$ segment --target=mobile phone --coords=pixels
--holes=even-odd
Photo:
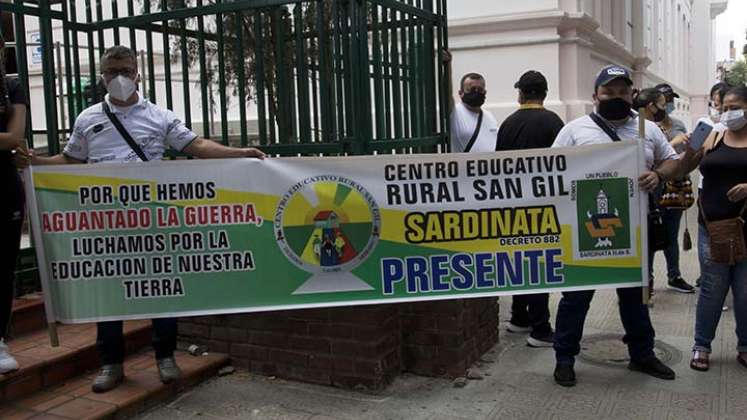
[[[688,143],[690,148],[695,151],[701,149],[705,141],[713,130],[713,126],[712,126],[702,121],[695,127],[694,132],[690,135],[690,139]]]

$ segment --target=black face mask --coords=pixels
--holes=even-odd
[[[472,107],[476,107],[474,108],[481,107],[485,102],[486,96],[485,92],[472,91],[464,93],[462,100],[466,105]]]
[[[654,123],[655,122],[660,122],[664,120],[667,116],[667,114],[666,110],[657,108],[656,106],[657,111],[653,116]]]
[[[612,98],[614,99],[602,100],[599,101],[597,112],[604,118],[611,121],[615,121],[622,120],[630,116],[632,104],[621,98]]]

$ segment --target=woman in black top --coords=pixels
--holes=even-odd
[[[13,154],[20,148],[25,146],[24,139],[26,126],[27,98],[17,79],[6,78],[4,40],[0,36],[0,198],[0,223],[3,227],[3,234],[0,238],[0,374],[18,369],[18,363],[9,353],[5,342],[14,294],[14,276],[16,262],[20,245],[21,230],[24,219],[24,198],[22,185],[16,168],[13,163]]]
[[[703,187],[700,199],[702,207],[700,218],[699,239],[704,247],[704,254],[701,277],[701,292],[698,300],[696,314],[694,354],[690,366],[696,370],[704,371],[708,369],[712,341],[722,313],[722,307],[729,290],[732,290],[737,339],[737,361],[747,369],[747,261],[742,261],[733,266],[715,262],[710,258],[709,239],[704,223],[743,216],[747,198],[747,114],[747,87],[732,88],[724,97],[721,121],[727,128],[724,132],[711,136],[705,147],[705,155],[700,162],[700,169],[703,175]],[[747,227],[743,233],[747,239]]]

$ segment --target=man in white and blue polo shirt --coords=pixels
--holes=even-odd
[[[32,157],[33,165],[114,162],[135,162],[147,160],[160,160],[168,147],[199,158],[231,158],[236,157],[265,158],[264,153],[254,148],[231,148],[199,137],[182,123],[172,111],[160,107],[144,99],[137,91],[138,82],[137,57],[134,51],[124,46],[115,46],[106,50],[101,60],[101,76],[108,92],[104,101],[88,108],[79,115],[75,123],[72,134],[62,154],[50,157]],[[97,345],[102,363],[101,371],[94,379],[92,386],[93,392],[106,392],[120,384],[123,379],[124,341],[121,321],[97,323]],[[163,383],[173,382],[181,376],[181,372],[174,359],[177,335],[177,321],[172,318],[153,319],[153,343],[160,377]],[[106,113],[107,107],[133,140],[131,146]]]
[[[632,110],[633,82],[629,71],[623,67],[611,65],[602,69],[596,80],[593,98],[595,109],[593,113],[570,122],[559,132],[552,147],[562,147],[601,144],[617,141],[638,141],[639,116]],[[655,356],[654,349],[655,332],[650,319],[648,308],[643,302],[642,288],[617,289],[620,316],[625,330],[623,341],[627,344],[630,356],[629,368],[662,379],[671,380],[675,378],[675,373]],[[595,291],[584,291],[564,292],[558,307],[554,345],[556,356],[555,381],[562,386],[573,386],[576,382],[574,367],[575,356],[579,353],[585,319]],[[639,177],[639,188],[646,192],[653,191],[660,182],[680,176],[686,166],[677,160],[677,155],[660,129],[653,122],[645,121],[645,135],[643,140],[645,146],[646,170]],[[687,161],[693,156],[690,152],[682,161]]]

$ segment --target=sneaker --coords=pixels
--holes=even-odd
[[[667,287],[668,288],[676,291],[682,293],[690,294],[695,292],[695,288],[686,282],[680,277],[675,277],[677,278],[669,279]]]
[[[534,348],[544,348],[553,347],[554,341],[554,334],[552,330],[544,333],[537,333],[533,331],[527,338],[527,346]]]
[[[529,326],[524,326],[518,325],[512,322],[509,322],[506,327],[507,331],[514,333],[527,333],[531,331],[531,327]]]
[[[0,374],[4,374],[12,372],[19,369],[19,365],[15,358],[10,355],[8,351],[8,346],[5,344],[4,339],[0,339]]]
[[[168,384],[174,382],[180,378],[182,374],[181,370],[176,363],[174,356],[157,360],[157,365],[161,381],[165,384]]]
[[[92,391],[95,393],[103,393],[111,390],[117,387],[124,380],[123,368],[123,364],[110,364],[108,365],[103,365],[98,375],[94,379],[92,385]]]
[[[568,387],[572,387],[576,385],[576,377],[573,365],[565,364],[556,364],[554,374],[554,378],[556,383],[561,386]]]
[[[664,364],[657,358],[654,357],[646,361],[639,362],[631,361],[628,366],[629,370],[640,372],[660,379],[669,380],[675,380],[675,372]]]

